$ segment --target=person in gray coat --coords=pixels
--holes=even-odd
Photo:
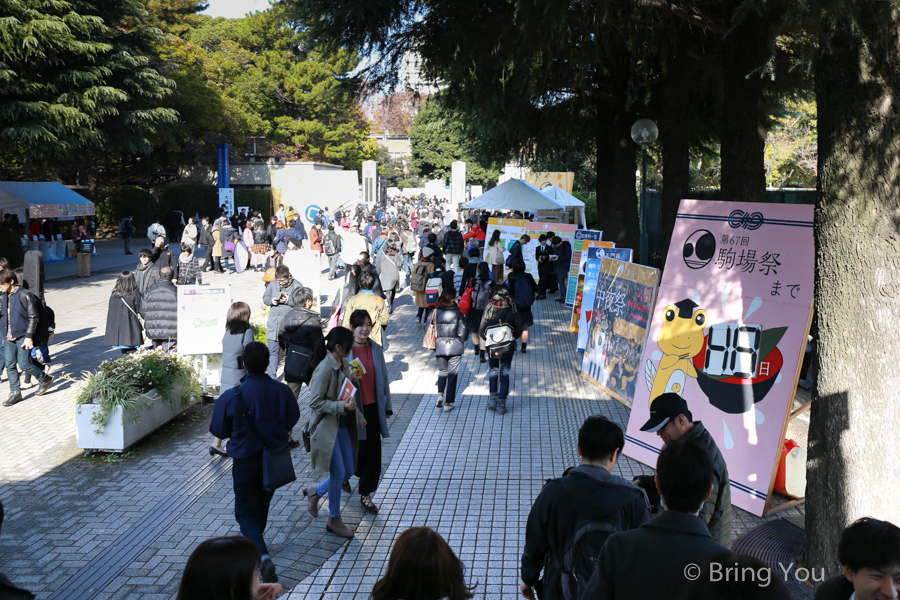
[[[602,546],[597,562],[597,568],[589,580],[582,596],[586,600],[624,600],[651,598],[661,600],[679,600],[690,580],[685,576],[690,574],[691,565],[703,565],[727,549],[713,541],[705,522],[698,515],[713,486],[714,470],[711,458],[703,447],[691,440],[679,440],[665,445],[658,458],[656,482],[665,510],[636,529],[612,534]]]
[[[369,338],[373,324],[369,312],[363,309],[359,309],[351,313],[349,324],[354,336],[352,349],[349,360],[362,364],[365,372],[356,374],[361,376],[355,398],[357,409],[365,418],[366,426],[359,430],[359,449],[355,473],[359,478],[358,490],[360,494],[362,506],[367,513],[377,516],[378,510],[372,499],[379,483],[382,466],[382,438],[390,438],[387,420],[393,415],[388,373],[382,347]]]
[[[239,385],[247,373],[241,358],[243,350],[247,345],[254,341],[254,331],[249,322],[251,311],[249,305],[243,302],[233,302],[226,315],[226,331],[223,338],[223,345],[220,394]],[[215,437],[213,443],[209,449],[210,455],[228,456],[220,439]]]
[[[292,278],[289,268],[281,264],[275,271],[275,279],[267,285],[263,298],[263,303],[271,307],[267,323],[266,334],[267,344],[270,354],[270,361],[267,372],[272,379],[276,378],[279,359],[280,344],[279,340],[283,330],[283,319],[291,310],[294,306],[293,301],[293,295],[294,291],[303,287],[301,283]]]
[[[392,314],[396,294],[399,288],[400,280],[400,274],[403,264],[403,257],[400,250],[399,241],[390,241],[385,245],[385,250],[381,252],[377,260],[376,270],[387,302],[388,310],[388,315]]]

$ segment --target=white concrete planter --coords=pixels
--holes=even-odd
[[[76,436],[78,448],[89,450],[97,450],[121,452],[173,419],[187,408],[181,406],[180,400],[183,386],[176,384],[172,390],[172,397],[176,400],[173,409],[170,403],[163,402],[159,393],[154,389],[141,396],[140,402],[148,401],[153,404],[149,409],[139,405],[137,411],[140,417],[137,423],[133,422],[131,411],[123,417],[123,410],[117,407],[109,416],[100,433],[96,433],[97,426],[91,422],[93,416],[101,410],[100,405],[80,404],[75,407]]]

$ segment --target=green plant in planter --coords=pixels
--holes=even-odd
[[[270,311],[270,307],[268,305],[262,304],[260,310],[251,314],[250,323],[254,330],[254,341],[260,342],[266,345],[267,322]]]
[[[152,402],[141,397],[154,388],[165,403],[173,409],[183,408],[201,399],[202,385],[189,359],[166,353],[160,349],[152,350],[140,350],[116,359],[104,361],[96,373],[84,372],[76,399],[76,404],[93,404],[102,407],[92,418],[92,424],[97,426],[96,433],[101,433],[106,421],[117,407],[123,408],[123,419],[130,411],[132,422],[137,423],[140,418],[139,408],[152,408]],[[181,398],[172,398],[172,391],[176,384],[182,385]]]

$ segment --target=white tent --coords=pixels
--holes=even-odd
[[[540,210],[562,210],[560,204],[543,194],[535,187],[521,179],[510,179],[484,193],[477,198],[467,203],[461,205],[461,208],[472,209],[510,211],[515,210],[534,213]]]
[[[585,204],[580,200],[559,187],[549,185],[541,190],[542,193],[552,199],[566,210],[572,209],[576,216],[576,220],[582,227],[586,227]]]
[[[95,215],[94,205],[87,199],[58,182],[0,182],[0,210],[27,210],[29,218],[53,218],[70,219],[79,216]]]

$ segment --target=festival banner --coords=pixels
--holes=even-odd
[[[523,258],[526,264],[526,271],[534,277],[535,281],[539,281],[537,265],[535,258],[535,250],[539,245],[538,236],[551,232],[573,243],[576,229],[576,225],[566,225],[555,223],[533,222],[525,220],[489,218],[486,233],[486,243],[490,240],[496,228],[502,233],[500,238],[507,253],[514,242],[518,241],[523,234],[528,234],[532,240],[523,249]],[[505,275],[508,275],[509,269],[504,268]]]
[[[603,257],[600,262],[598,281],[582,363],[582,375],[627,406],[631,406],[637,385],[641,356],[646,342],[649,322],[653,310],[659,271],[653,268]]]
[[[761,517],[772,491],[775,471],[795,393],[812,311],[814,268],[813,207],[806,205],[747,203],[683,200],[678,212],[659,295],[640,369],[639,384],[627,430],[624,454],[654,467],[662,443],[655,432],[641,430],[650,418],[650,406],[663,393],[677,393],[684,398],[695,422],[701,421],[715,441],[727,464],[733,504]]]
[[[588,248],[588,260],[599,260],[605,257],[626,262],[633,262],[633,253],[631,249],[621,248]]]
[[[570,326],[570,331],[577,332],[577,352],[584,352],[588,337],[590,320],[595,299],[601,264],[601,260],[589,260],[584,263],[585,272],[584,276],[579,278],[579,285],[581,289],[576,297],[576,302],[572,322]]]
[[[612,242],[602,242],[602,231],[577,229],[572,244],[572,258],[569,270],[566,299],[564,304],[568,307],[573,307],[575,303],[575,298],[578,292],[578,283],[579,277],[584,275],[583,263],[588,260],[588,252],[590,248],[612,248],[616,245]]]

